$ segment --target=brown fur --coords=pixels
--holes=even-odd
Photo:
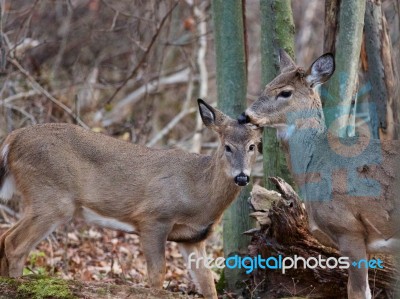
[[[26,257],[31,249],[58,225],[69,221],[73,218],[83,216],[84,209],[89,209],[100,215],[135,227],[140,237],[147,263],[150,285],[158,288],[162,287],[165,270],[165,241],[172,240],[183,242],[182,247],[188,254],[194,251],[198,254],[205,254],[205,240],[219,220],[223,212],[236,197],[240,189],[229,174],[230,169],[253,163],[256,155],[247,151],[248,143],[258,143],[260,139],[260,132],[249,125],[241,125],[214,109],[219,118],[209,126],[219,134],[221,143],[215,153],[210,156],[188,153],[178,149],[165,150],[153,149],[125,142],[69,124],[48,124],[32,126],[12,132],[7,138],[4,144],[9,146],[9,153],[7,158],[9,173],[14,176],[17,190],[21,193],[25,209],[23,218],[0,238],[1,276],[21,276]],[[193,273],[203,294],[208,297],[217,298],[211,271],[207,269],[194,269]],[[237,147],[236,160],[229,162],[224,151],[226,141]]]
[[[400,140],[374,140],[367,136],[358,137],[358,144],[342,151],[342,155],[351,157],[358,151],[362,151],[362,146],[366,144],[373,144],[373,149],[381,151],[382,161],[373,165],[365,165],[357,168],[358,177],[369,178],[379,182],[381,191],[379,196],[359,197],[350,196],[347,192],[348,183],[346,169],[336,170],[332,175],[333,192],[331,200],[321,200],[305,201],[309,219],[310,230],[322,243],[339,248],[343,256],[348,256],[351,261],[367,258],[367,253],[382,252],[391,252],[398,250],[399,240],[399,222],[400,212],[399,195],[395,193],[396,179],[398,175],[398,169],[400,154]],[[293,61],[291,67],[287,68],[287,54],[281,53],[286,61],[283,72],[267,85],[260,98],[245,111],[251,123],[261,126],[270,126],[278,128],[278,134],[283,137],[282,141],[289,165],[293,163],[288,140],[293,137],[296,141],[296,151],[305,153],[303,162],[304,174],[298,175],[292,172],[297,184],[301,187],[306,182],[315,182],[321,180],[321,173],[314,173],[307,171],[310,165],[318,165],[317,170],[333,169],[337,160],[330,160],[324,152],[326,144],[320,145],[322,139],[328,136],[331,140],[329,147],[339,150],[343,147],[339,140],[326,130],[324,120],[321,101],[311,82],[312,67],[306,72],[296,66]],[[371,298],[368,283],[367,269],[359,269],[349,266],[348,296],[353,299],[362,298]],[[297,123],[291,136],[287,136],[286,117],[289,112],[308,110],[318,110],[317,117]],[[334,62],[330,74],[326,72],[316,77],[319,85],[328,80],[334,69]],[[293,90],[292,96],[286,99],[276,99],[277,94],[282,90]],[[306,127],[312,127],[317,129],[314,134],[303,135],[302,129]],[[384,247],[385,242],[392,242],[391,246]],[[377,242],[382,246],[371,246]],[[325,67],[322,62],[318,67]]]

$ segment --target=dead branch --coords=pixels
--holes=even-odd
[[[141,59],[131,73],[122,83],[105,103],[104,105],[106,105],[110,104],[121,89],[126,85],[128,81],[134,77],[140,68],[144,63],[146,61],[148,54],[149,56],[150,51],[155,43],[166,21],[169,17],[179,2],[175,2],[175,3],[172,7],[166,14],[161,21],[157,29],[145,51],[146,52],[142,55]]]
[[[110,113],[106,114],[101,124],[105,127],[109,126],[114,123],[119,121],[124,118],[129,111],[130,110],[126,108],[129,106],[131,107],[139,101],[144,98],[144,95],[155,91],[161,88],[169,85],[173,85],[187,82],[190,74],[190,70],[191,69],[187,68],[182,70],[165,77],[163,77],[154,80],[142,86],[126,96],[126,97],[117,103]],[[193,80],[197,80],[194,77]]]
[[[78,124],[87,129],[89,129],[89,128],[71,109],[56,99],[31,76],[27,70],[26,70],[20,65],[18,61],[12,58],[8,58],[8,61],[16,67],[17,67],[20,72],[29,80],[32,85],[32,87],[48,98],[48,99],[59,107],[72,117]]]
[[[4,104],[8,104],[13,101],[20,99],[27,98],[32,96],[41,94],[41,92],[37,90],[29,90],[31,91],[23,92],[19,93],[8,97],[2,100],[1,104],[4,105]]]
[[[198,110],[196,109],[189,109],[191,100],[192,99],[193,89],[194,82],[192,74],[190,72],[189,79],[190,77],[189,82],[185,101],[182,108],[181,112],[177,115],[155,136],[147,143],[147,146],[153,146],[174,128],[180,121],[182,119],[187,115],[196,111]]]
[[[23,115],[31,121],[31,124],[37,124],[37,122],[34,116],[31,114],[27,112],[22,108],[12,105],[4,103],[1,103],[1,106],[3,106],[9,109],[17,111]]]

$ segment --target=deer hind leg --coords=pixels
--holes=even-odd
[[[165,247],[168,234],[171,228],[170,226],[163,223],[151,223],[153,224],[140,225],[140,236],[142,247],[143,252],[147,263],[147,268],[149,284],[151,287],[161,289],[163,285],[166,269],[165,251]]]
[[[18,224],[20,221],[15,224],[9,229],[1,235],[0,240],[0,276],[4,276],[5,277],[9,276],[9,272],[8,263],[6,256],[5,249],[5,239],[18,225]]]
[[[213,277],[212,271],[204,266],[205,259],[207,258],[206,254],[205,245],[205,241],[197,243],[178,243],[182,254],[183,255],[191,276],[197,287],[200,293],[206,298],[210,298],[217,299],[217,294]],[[197,259],[202,259],[199,263],[196,263]]]
[[[26,215],[21,221],[17,223],[10,233],[5,236],[4,243],[4,249],[6,260],[8,271],[8,276],[13,277],[17,277],[22,276],[25,261],[32,248],[54,230],[60,223],[51,221],[46,217],[43,218],[39,216]]]
[[[32,194],[31,198],[35,200],[25,200],[26,206],[23,216],[1,239],[2,265],[7,265],[7,273],[4,274],[11,277],[18,277],[22,275],[26,258],[31,250],[42,240],[52,232],[59,225],[72,219],[75,207],[70,198],[59,196],[54,198],[54,194],[60,193],[59,190],[55,190],[48,196],[41,194]]]
[[[348,298],[355,299],[371,299],[371,292],[368,281],[368,270],[365,266],[365,262],[360,265],[360,268],[350,265],[349,272],[348,284],[347,288],[348,292]],[[339,239],[339,248],[342,255],[349,257],[350,264],[355,261],[356,263],[362,259],[367,259],[366,245],[363,235],[354,235],[352,236],[341,236]]]

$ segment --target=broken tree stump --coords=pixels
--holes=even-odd
[[[330,257],[340,258],[338,250],[320,244],[309,231],[307,216],[304,205],[292,187],[279,177],[273,177],[269,180],[275,184],[279,192],[268,190],[255,184],[250,199],[254,212],[249,215],[256,218],[260,228],[251,230],[245,233],[252,235],[252,241],[249,247],[249,254],[254,257],[259,255],[265,259],[272,256],[292,257],[297,256],[307,259],[311,257],[326,259]],[[280,298],[292,296],[297,296],[311,298],[347,298],[347,269],[334,268],[330,269],[317,267],[313,269],[303,267],[303,263],[299,261],[297,269],[287,269],[284,275],[280,269],[258,269],[253,272],[250,290],[260,298]],[[369,277],[371,290],[374,298],[393,298],[395,282],[397,275],[394,266],[395,262],[393,257],[385,255],[375,255],[368,258],[378,258],[383,260],[384,269],[369,269]]]

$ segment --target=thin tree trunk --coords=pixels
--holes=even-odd
[[[338,27],[338,16],[340,4],[340,0],[327,0],[325,3],[325,18],[324,41],[324,53],[328,52],[335,53],[335,45]]]
[[[326,122],[328,129],[331,124],[335,122],[341,130],[335,133],[343,137],[347,136],[348,132],[346,129],[348,125],[355,125],[349,122],[351,117],[350,113],[355,105],[355,94],[357,85],[359,60],[361,47],[365,10],[365,0],[341,0],[338,13],[335,11],[334,7],[338,0],[327,0],[326,9],[326,35],[330,37],[325,39],[326,44],[324,48],[325,49],[335,53],[336,71],[328,83],[323,86],[321,95],[324,105]],[[335,24],[332,26],[333,34],[329,31],[328,24]],[[333,42],[335,46],[333,49]]]
[[[291,3],[289,0],[260,0],[261,16],[261,53],[262,87],[271,81],[279,73],[278,54],[279,47],[285,50],[294,58],[294,35],[295,31],[292,14]],[[263,136],[264,175],[264,183],[266,188],[275,188],[267,178],[271,176],[279,176],[291,183],[293,182],[288,171],[284,155],[277,140],[275,129],[265,128]]]
[[[395,80],[394,67],[392,63],[392,49],[385,17],[383,13],[381,3],[369,0],[366,5],[365,24],[365,42],[368,61],[367,68],[369,83],[371,86],[371,95],[370,99],[373,103],[375,107],[371,107],[370,111],[374,112],[376,106],[377,117],[370,117],[373,120],[372,125],[374,132],[379,132],[379,136],[384,139],[394,139],[396,135],[395,120],[396,107],[394,102],[395,88]]]
[[[218,99],[218,107],[225,113],[234,118],[235,118],[246,109],[246,91],[247,87],[246,68],[245,43],[242,1],[213,0],[212,5],[212,9],[214,21],[214,30],[216,54],[217,81]],[[241,234],[252,226],[252,222],[247,216],[249,212],[249,207],[247,201],[251,187],[246,187],[235,201],[224,214],[223,219],[223,229],[224,253],[226,257],[235,254],[245,254],[250,241],[250,237],[245,237]],[[225,269],[225,281],[229,290],[235,290],[240,288],[241,276],[241,269]]]

